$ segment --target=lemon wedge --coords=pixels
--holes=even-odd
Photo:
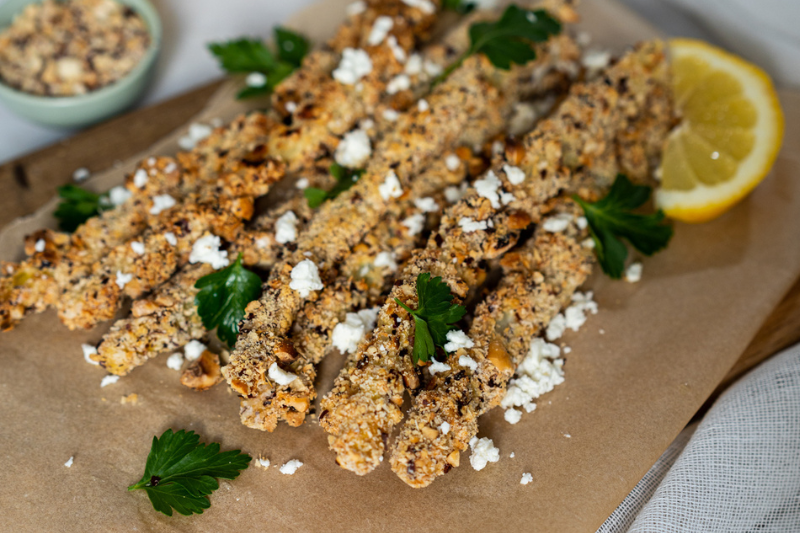
[[[656,194],[656,203],[670,217],[687,222],[705,222],[722,214],[742,199],[763,180],[771,168],[779,150],[783,136],[784,120],[778,97],[769,76],[757,67],[736,56],[704,42],[690,39],[673,39],[669,43],[673,76],[673,88],[676,106],[681,122],[668,137],[660,169],[661,187]]]

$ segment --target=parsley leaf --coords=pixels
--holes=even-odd
[[[220,445],[216,443],[206,444],[199,444],[199,436],[192,431],[181,430],[176,433],[169,429],[164,432],[160,438],[154,437],[146,463],[144,475],[139,482],[128,487],[128,491],[145,490],[156,510],[169,516],[173,515],[173,509],[183,515],[202,514],[204,509],[211,507],[207,496],[218,488],[217,478],[234,480],[249,464],[251,457],[236,450],[220,453]]]
[[[470,47],[434,81],[434,85],[444,80],[470,56],[479,53],[484,54],[495,67],[505,70],[509,70],[512,64],[524,64],[536,58],[533,43],[546,41],[552,36],[561,33],[561,24],[545,10],[527,10],[512,4],[506,8],[500,19],[495,22],[480,22],[472,24],[469,29]]]
[[[195,284],[195,288],[201,289],[195,297],[195,305],[206,329],[210,330],[216,327],[218,337],[230,347],[235,344],[238,333],[238,323],[244,316],[246,306],[251,302],[257,299],[260,293],[261,281],[258,275],[242,267],[242,257],[240,253],[235,262],[226,268],[200,278]]]
[[[649,215],[636,214],[631,211],[643,205],[650,197],[651,187],[632,184],[625,175],[619,174],[607,195],[599,201],[593,203],[585,201],[576,195],[572,198],[583,208],[595,246],[595,251],[604,273],[615,279],[619,279],[622,275],[627,254],[627,248],[620,239],[625,238],[638,250],[648,256],[666,247],[673,234],[672,227],[664,221],[664,215],[661,210]]]
[[[448,10],[456,12],[460,14],[466,14],[474,10],[476,6],[476,3],[465,0],[444,0],[442,3],[442,7],[444,10]]]
[[[309,187],[304,190],[303,194],[307,199],[309,207],[313,209],[318,207],[327,200],[336,198],[338,195],[352,187],[365,172],[363,169],[350,169],[335,163],[330,166],[330,173],[337,181],[329,192],[315,187]]]
[[[107,194],[102,195],[90,192],[78,186],[68,184],[58,188],[58,194],[61,199],[54,213],[60,230],[68,232],[73,232],[82,224],[103,211],[115,207],[109,202]]]
[[[394,301],[412,315],[415,321],[415,336],[412,359],[415,364],[428,361],[435,355],[435,346],[443,347],[447,341],[446,335],[463,316],[466,310],[464,306],[452,303],[453,297],[449,287],[438,276],[432,279],[429,273],[418,274],[416,285],[418,298],[418,309],[412,310],[396,297]]]
[[[285,28],[275,27],[274,32],[277,49],[274,53],[260,40],[244,38],[223,43],[213,43],[209,45],[209,49],[218,59],[222,68],[231,73],[251,73],[258,72],[264,74],[267,80],[263,86],[245,87],[238,93],[237,98],[242,99],[270,93],[278,84],[300,66],[309,49],[309,42],[303,37]]]

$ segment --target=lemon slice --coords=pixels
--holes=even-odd
[[[738,57],[701,41],[686,39],[672,39],[669,44],[672,65],[675,102],[682,123],[668,136],[660,171],[662,183],[655,200],[669,217],[688,222],[703,222],[713,219],[732,207],[762,181],[772,166],[779,150],[783,134],[784,120],[778,98],[770,78],[762,70]]]

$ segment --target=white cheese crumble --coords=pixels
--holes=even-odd
[[[473,373],[478,369],[478,363],[470,357],[465,355],[459,356],[458,364],[463,367],[470,369]]]
[[[213,130],[211,126],[198,123],[192,123],[189,127],[187,135],[181,137],[178,141],[180,147],[185,150],[191,150],[201,141],[212,135]]]
[[[437,76],[443,72],[443,68],[436,63],[428,59],[426,59],[424,63],[423,67],[426,73],[431,77]]]
[[[147,172],[142,168],[136,170],[134,174],[133,179],[134,186],[141,189],[147,184],[149,178]]]
[[[153,197],[153,204],[149,211],[149,213],[153,215],[157,215],[166,209],[168,209],[176,205],[176,201],[173,197],[168,194],[161,194]]]
[[[122,272],[118,270],[116,273],[116,277],[115,281],[119,289],[124,289],[125,285],[130,282],[133,278],[133,274],[127,274]]]
[[[522,412],[512,408],[510,408],[505,411],[504,416],[505,420],[512,425],[517,423],[521,420]]]
[[[524,172],[518,167],[506,164],[502,167],[509,181],[513,185],[519,185],[524,181],[526,176]]]
[[[492,440],[488,438],[480,438],[474,437],[469,443],[472,453],[470,457],[470,465],[477,471],[483,470],[489,462],[499,462],[499,449],[495,447]]]
[[[111,375],[111,374],[106,376],[101,380],[100,387],[102,388],[115,383],[120,379],[120,375]]]
[[[210,265],[216,270],[228,266],[229,262],[227,251],[222,251],[219,249],[221,244],[221,239],[213,234],[209,234],[200,238],[193,244],[189,259],[189,262],[193,264],[198,263],[205,263]]]
[[[349,16],[355,16],[362,13],[367,9],[367,5],[365,1],[361,0],[358,0],[346,6],[345,12]]]
[[[438,428],[439,432],[443,435],[445,435],[450,431],[451,427],[451,425],[446,421],[444,421]]]
[[[515,452],[511,452],[509,456],[510,458],[514,458],[515,456]]]
[[[593,294],[590,290],[585,293],[577,292],[572,295],[572,304],[564,311],[565,327],[577,332],[582,325],[586,322],[586,313],[597,314],[598,310],[597,304],[593,300]]]
[[[115,186],[109,191],[108,196],[110,203],[115,206],[119,206],[129,199],[133,195],[129,190],[122,186]]]
[[[500,180],[492,170],[489,170],[483,179],[476,180],[474,184],[475,189],[478,195],[489,200],[493,208],[496,209],[500,207],[500,198],[498,191],[502,184]]]
[[[375,19],[366,43],[371,46],[376,46],[382,43],[386,38],[391,29],[393,28],[394,22],[392,18],[388,16],[380,16]]]
[[[337,163],[345,167],[352,168],[359,168],[365,163],[372,153],[372,150],[369,137],[367,133],[361,129],[357,129],[345,134],[336,149],[335,154],[335,159]]]
[[[397,270],[398,266],[396,262],[396,257],[394,252],[389,252],[385,251],[379,253],[375,258],[372,264],[376,267],[387,267],[392,272]]]
[[[453,204],[461,200],[467,191],[467,183],[463,182],[460,186],[450,186],[445,189],[444,192],[445,199],[450,203]]]
[[[379,193],[384,200],[388,200],[391,198],[397,198],[403,195],[403,190],[399,180],[394,171],[390,171],[385,178],[384,182],[379,187]]]
[[[643,266],[641,262],[634,262],[626,269],[625,280],[630,283],[635,283],[641,280]]]
[[[561,337],[566,329],[566,322],[565,318],[563,314],[559,313],[550,321],[546,330],[546,338],[551,341],[558,339]]]
[[[545,220],[542,226],[544,230],[553,233],[557,233],[562,232],[568,228],[569,224],[573,221],[573,217],[567,213],[560,213],[550,217]]]
[[[461,161],[457,155],[453,154],[449,154],[445,159],[445,164],[447,169],[452,172],[456,171],[459,168]]]
[[[400,223],[407,228],[410,236],[414,236],[418,234],[423,230],[425,222],[425,218],[424,214],[420,213],[416,213],[416,214],[409,216]]]
[[[296,473],[296,472],[303,464],[300,460],[292,459],[280,467],[280,473],[287,475],[292,475]]]
[[[166,360],[166,366],[170,369],[177,371],[181,370],[184,359],[182,353],[177,352],[170,355]]]
[[[259,457],[257,460],[257,466],[261,466],[260,467],[265,469],[269,468],[269,467],[271,463],[269,459]]]
[[[129,244],[133,252],[140,256],[144,254],[145,252],[145,248],[144,244],[140,241],[133,241]]]
[[[389,95],[393,95],[401,91],[406,90],[410,88],[411,84],[410,78],[405,74],[399,74],[389,81],[386,87],[386,91]]]
[[[186,360],[191,361],[197,360],[203,353],[207,348],[207,346],[197,340],[192,340],[184,346],[184,352]]]
[[[437,373],[448,371],[452,368],[443,362],[438,362],[435,358],[431,358],[432,362],[428,368],[430,375],[434,375]]]
[[[406,52],[399,44],[395,36],[389,35],[386,41],[396,60],[401,64],[405,62],[407,57]]]
[[[589,76],[595,74],[609,65],[612,57],[611,52],[604,50],[588,50],[583,55],[581,59],[581,63],[589,72]]]
[[[165,234],[164,232],[164,237],[168,244],[175,246],[177,245],[177,240],[176,235],[172,232],[166,232]]]
[[[514,379],[510,381],[506,394],[501,401],[501,406],[506,409],[522,406],[526,412],[531,412],[536,409],[533,400],[548,392],[564,381],[563,360],[559,358],[560,354],[560,349],[557,345],[548,343],[540,338],[535,338],[532,342],[528,354],[518,368]],[[510,414],[506,411],[506,418],[511,424],[513,419],[521,415],[520,411]]]
[[[94,365],[99,365],[99,362],[92,359],[91,360],[91,356],[97,354],[97,350],[96,347],[88,344],[81,344],[82,349],[84,358],[87,363]]]
[[[427,112],[430,108],[430,106],[428,102],[424,98],[419,100],[417,104],[418,110],[418,111],[422,113]]]
[[[268,375],[271,380],[275,381],[278,385],[283,386],[289,385],[291,383],[296,379],[297,379],[297,375],[286,371],[280,368],[276,362],[273,362],[268,371]]]
[[[64,464],[65,467],[70,468],[73,464],[74,460],[74,456],[71,456]]]
[[[305,298],[309,296],[312,291],[316,290],[320,290],[324,287],[319,276],[319,269],[309,258],[301,261],[292,269],[291,276],[290,288],[297,291],[301,297]]]
[[[46,243],[44,239],[39,239],[34,243],[34,248],[35,252],[39,252],[40,253],[44,251],[46,246]]]
[[[333,78],[343,84],[350,85],[354,85],[365,76],[372,72],[372,63],[370,57],[364,50],[349,48],[345,48],[342,53],[342,57],[338,67],[332,72]]]
[[[407,6],[418,8],[424,13],[431,14],[435,12],[435,5],[429,0],[402,0],[404,4],[409,5]]]
[[[523,472],[521,480],[519,484],[526,485],[532,482],[533,480],[532,474],[528,473],[524,473]]]
[[[298,219],[294,212],[290,210],[277,219],[275,225],[275,239],[278,243],[283,244],[294,242],[297,236],[297,227]]]
[[[356,351],[358,344],[361,340],[366,332],[374,328],[379,310],[378,306],[370,309],[363,309],[356,313],[347,313],[345,321],[337,324],[334,329],[331,336],[332,345],[342,353],[351,353]]]
[[[306,188],[310,185],[310,183],[309,179],[304,177],[305,178],[302,178],[298,179],[295,185],[296,188],[302,190]]]
[[[74,171],[72,176],[74,181],[79,182],[84,181],[90,177],[90,172],[87,168],[81,167]]]
[[[168,174],[174,172],[178,168],[175,162],[171,162],[164,168],[164,172]]]
[[[474,342],[461,330],[452,330],[447,332],[446,336],[447,342],[444,346],[445,352],[451,353],[463,348],[470,348],[474,346]]]
[[[423,197],[414,200],[414,204],[420,211],[425,212],[433,212],[438,211],[439,207],[435,200],[431,197]]]
[[[267,83],[267,77],[263,73],[259,72],[251,72],[245,79],[246,84],[248,87],[257,88],[264,87]]]
[[[414,76],[418,75],[422,72],[423,64],[423,60],[421,55],[414,53],[409,57],[404,69],[404,72],[410,76]]]
[[[285,108],[287,112],[291,113],[295,113],[298,107],[297,103],[296,103],[292,101],[287,101],[284,105]]]
[[[462,217],[458,223],[459,225],[465,233],[469,233],[480,230],[485,230],[488,228],[488,224],[486,220],[480,221],[476,221],[469,217]]]
[[[389,108],[385,110],[384,110],[382,115],[384,119],[390,122],[395,122],[399,117],[399,113],[393,109]]]

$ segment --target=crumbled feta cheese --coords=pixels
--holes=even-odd
[[[367,133],[361,129],[357,129],[345,134],[336,149],[335,154],[335,159],[337,163],[345,167],[352,168],[359,168],[365,163],[372,153],[372,150],[369,137]]]
[[[480,230],[485,230],[489,227],[487,221],[476,221],[469,217],[462,217],[458,223],[464,233],[469,233]]]
[[[443,68],[436,63],[428,59],[425,59],[423,67],[426,73],[431,77],[437,76],[443,72]]]
[[[149,211],[149,213],[153,215],[157,215],[166,209],[168,209],[176,205],[176,201],[173,197],[168,194],[161,194],[153,197],[153,204]]]
[[[291,276],[290,288],[297,291],[301,297],[305,298],[309,296],[312,291],[324,289],[324,287],[319,276],[319,269],[309,258],[301,261],[292,269]]]
[[[269,468],[269,467],[271,463],[269,459],[267,458],[263,458],[259,457],[257,460],[257,465],[262,468],[266,469]]]
[[[505,410],[504,417],[506,421],[513,425],[517,423],[521,420],[522,412],[512,408],[511,408]]]
[[[515,378],[511,380],[505,396],[501,401],[501,406],[507,409],[513,407],[522,407],[528,412],[532,412],[536,407],[533,400],[550,391],[564,381],[563,364],[563,359],[559,359],[560,349],[557,345],[546,343],[542,338],[535,338],[532,342],[528,354],[519,366]],[[515,417],[518,415],[512,414],[510,416]]]
[[[446,421],[444,421],[438,428],[439,432],[443,435],[445,435],[450,431],[451,427],[451,425]]]
[[[119,206],[129,199],[133,195],[129,190],[122,186],[115,186],[109,191],[108,196],[110,203],[115,206]]]
[[[119,289],[124,289],[125,285],[130,282],[133,278],[133,274],[127,274],[122,272],[118,270],[116,273],[116,277],[115,281]]]
[[[578,331],[581,326],[586,322],[586,313],[589,312],[596,314],[598,310],[597,304],[592,300],[593,294],[591,291],[585,293],[577,292],[573,294],[572,298],[573,304],[568,307],[564,313],[565,323],[565,327],[572,329],[574,331]]]
[[[101,389],[102,388],[115,383],[120,379],[120,375],[115,375],[109,374],[102,378],[100,385]]]
[[[367,5],[365,1],[361,0],[356,0],[358,1],[353,2],[346,7],[345,11],[348,16],[355,16],[362,13],[367,9]]]
[[[191,150],[201,141],[212,135],[213,130],[211,126],[198,123],[192,123],[189,127],[187,134],[179,139],[178,143],[181,148],[185,150]]]
[[[359,122],[359,128],[365,131],[367,131],[375,127],[375,123],[372,119],[368,118],[365,118]]]
[[[248,87],[257,88],[264,87],[267,83],[267,76],[260,72],[251,72],[245,79],[246,84]]]
[[[521,480],[519,484],[526,485],[532,482],[533,480],[532,474],[528,473],[524,473],[523,472]]]
[[[445,159],[445,164],[447,169],[452,172],[456,171],[459,168],[461,161],[457,155],[453,154],[449,154]]]
[[[275,225],[275,239],[278,243],[283,244],[295,241],[297,234],[297,227],[298,219],[293,211],[288,211],[277,219]]]
[[[84,181],[90,177],[90,172],[87,168],[81,167],[74,171],[72,176],[74,181],[79,182]]]
[[[389,35],[386,41],[396,60],[401,64],[405,62],[407,57],[406,52],[399,44],[395,36]]]
[[[570,348],[572,347],[566,346],[563,347],[563,352],[564,354],[568,354],[571,353],[572,349]]]
[[[483,179],[476,180],[474,184],[475,189],[478,195],[489,200],[493,208],[498,209],[500,206],[500,200],[498,191],[502,184],[500,180],[492,170],[489,170]]]
[[[332,72],[333,78],[343,84],[350,85],[354,85],[365,76],[372,72],[372,63],[370,57],[364,50],[349,48],[345,48],[342,53],[342,57],[338,67]]]
[[[378,306],[373,308],[361,310],[357,313],[347,313],[345,321],[337,324],[334,329],[331,336],[332,345],[342,353],[351,353],[356,351],[358,344],[366,332],[374,328],[379,310]]]
[[[71,456],[64,464],[65,467],[70,468],[73,464],[74,460],[74,456]]]
[[[296,188],[302,190],[306,188],[310,185],[310,182],[308,178],[303,177],[303,178],[298,179],[295,185]]]
[[[581,230],[586,229],[588,225],[588,221],[586,217],[582,216],[581,216],[576,219],[576,223],[577,227]]]
[[[166,232],[165,234],[164,232],[164,237],[168,244],[175,246],[177,245],[177,240],[176,235],[172,232]]]
[[[608,50],[588,50],[583,55],[581,59],[582,65],[589,71],[590,75],[607,67],[610,63],[612,55]]]
[[[424,214],[420,213],[416,213],[416,214],[409,216],[400,223],[407,228],[410,236],[414,236],[420,233],[424,227],[425,222],[425,218]]]
[[[584,247],[589,249],[593,249],[595,248],[595,244],[594,240],[590,237],[585,239],[584,239],[581,244]]]
[[[546,336],[548,340],[552,341],[560,338],[563,334],[566,328],[566,322],[565,318],[563,314],[559,313],[551,320],[547,328],[546,332]]]
[[[439,362],[434,358],[432,358],[432,363],[428,368],[430,375],[434,375],[437,373],[448,371],[452,368],[443,362]]]
[[[35,252],[39,252],[40,253],[44,251],[45,249],[46,243],[44,239],[39,239],[34,243],[34,248]]]
[[[215,269],[219,269],[229,265],[228,253],[219,249],[221,245],[221,239],[213,234],[209,234],[200,238],[193,244],[189,259],[190,264],[201,263],[209,264]]]
[[[397,270],[398,266],[396,262],[396,257],[394,252],[389,252],[385,251],[378,254],[372,264],[376,267],[387,267],[392,272]]]
[[[659,166],[653,173],[653,176],[656,181],[661,182],[663,177],[663,167]]]
[[[129,244],[133,252],[140,256],[144,254],[145,252],[145,248],[144,244],[140,241],[133,241]]]
[[[544,230],[553,233],[558,233],[566,230],[573,218],[569,213],[559,213],[546,219],[542,226]]]
[[[474,372],[478,367],[478,363],[470,357],[465,355],[459,356],[458,364],[463,367],[467,368]]]
[[[207,346],[197,340],[192,340],[184,346],[184,352],[186,360],[191,361],[197,360],[207,349]]]
[[[141,169],[137,169],[133,176],[133,182],[135,187],[140,188],[144,188],[148,181],[148,175],[145,170],[140,168]]]
[[[404,72],[410,76],[416,76],[422,72],[423,64],[423,60],[421,55],[415,53],[409,57],[404,69]]]
[[[640,281],[642,273],[643,267],[642,262],[634,262],[626,269],[625,278],[627,282],[631,283],[635,283]]]
[[[526,413],[530,413],[534,411],[536,408],[536,404],[532,402],[527,402],[523,404],[523,408],[525,409]]]
[[[394,22],[392,18],[388,16],[380,16],[375,19],[366,43],[371,46],[376,46],[382,43],[386,38],[391,29],[393,28]]]
[[[280,473],[287,475],[292,475],[296,473],[296,472],[303,464],[300,460],[292,459],[280,467]]]
[[[399,117],[399,113],[393,109],[389,108],[385,109],[387,110],[384,110],[382,115],[384,119],[390,122],[395,122]]]
[[[279,367],[277,363],[273,362],[269,368],[268,373],[269,378],[281,386],[286,386],[293,382],[298,377],[295,374],[285,371]]]
[[[500,200],[503,205],[507,205],[516,200],[515,196],[511,193],[500,191],[499,196],[500,196]]]
[[[509,181],[513,185],[518,185],[522,183],[525,179],[525,173],[517,167],[506,164],[502,167]]]
[[[428,102],[424,98],[419,100],[417,104],[418,110],[419,112],[423,113],[429,111],[430,107]]]
[[[478,439],[474,437],[469,443],[472,451],[470,458],[470,463],[475,470],[479,471],[486,467],[489,462],[495,462],[499,461],[499,449],[495,447],[493,441],[488,438],[484,438]]]
[[[87,363],[94,365],[99,365],[99,362],[93,360],[90,356],[97,354],[97,350],[96,347],[88,344],[81,344],[82,349],[84,358]]]
[[[435,12],[435,5],[429,0],[402,0],[405,4],[411,7],[419,8],[423,13],[431,14]]]
[[[474,342],[461,330],[456,330],[447,331],[446,338],[448,342],[444,346],[445,352],[451,353],[463,348],[470,348],[474,346]]]
[[[431,197],[423,197],[414,200],[414,205],[423,212],[433,212],[438,211],[439,207],[435,200]]]
[[[284,105],[285,108],[287,112],[291,113],[295,113],[298,107],[297,103],[296,103],[292,101],[287,101]]]
[[[391,198],[397,198],[403,195],[403,190],[399,180],[394,171],[390,171],[385,178],[384,182],[379,187],[379,193],[384,200],[388,200]]]
[[[465,182],[458,186],[451,186],[447,187],[444,191],[445,198],[449,203],[453,204],[461,200],[467,191],[467,183]]]
[[[184,359],[182,354],[179,351],[170,355],[166,360],[166,366],[170,369],[177,371],[181,370]]]
[[[411,84],[410,78],[405,74],[399,74],[389,81],[386,87],[386,91],[389,95],[393,95],[401,91],[406,90],[410,88]]]

